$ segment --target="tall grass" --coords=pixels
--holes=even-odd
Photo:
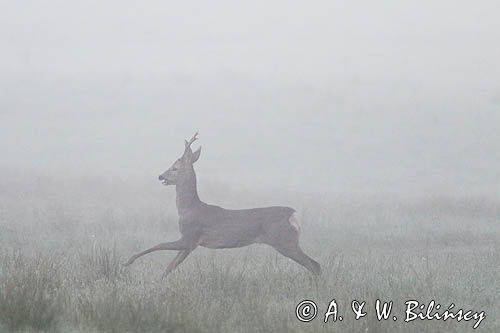
[[[435,300],[444,306],[454,303],[459,307],[487,312],[478,331],[491,332],[500,331],[500,223],[500,204],[491,198],[457,198],[449,197],[410,199],[379,197],[316,197],[294,193],[263,193],[239,195],[235,192],[218,192],[216,187],[200,188],[201,196],[233,208],[277,204],[291,205],[299,209],[303,222],[302,247],[323,265],[324,275],[317,280],[301,267],[266,246],[253,246],[241,249],[221,250],[196,249],[165,281],[159,277],[175,253],[157,252],[140,259],[130,267],[125,268],[120,265],[132,253],[166,240],[175,240],[178,236],[173,194],[163,187],[146,187],[141,184],[72,179],[68,181],[51,178],[42,178],[34,183],[23,180],[0,183],[0,332],[339,332],[471,332],[473,323],[450,321],[419,321],[404,323],[402,319],[379,322],[374,316],[373,305],[376,299],[393,300],[398,316],[404,313],[404,301],[414,299],[424,302]],[[295,317],[295,307],[302,299],[312,299],[318,304],[319,316],[310,323],[299,322]],[[325,324],[322,317],[331,299],[336,300],[344,320]],[[355,321],[349,307],[353,299],[366,301],[367,317]]]

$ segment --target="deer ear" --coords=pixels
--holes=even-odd
[[[201,151],[201,147],[200,147],[193,153],[192,154],[190,160],[191,163],[194,163],[199,159]]]

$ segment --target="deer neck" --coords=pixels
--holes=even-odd
[[[193,169],[183,171],[187,173],[182,177],[183,179],[176,186],[176,203],[179,215],[184,215],[191,208],[201,202],[200,201],[197,191],[196,175]]]

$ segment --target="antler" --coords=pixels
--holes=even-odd
[[[185,149],[188,149],[191,145],[192,143],[198,139],[198,134],[199,136],[198,130],[189,141],[185,140]]]

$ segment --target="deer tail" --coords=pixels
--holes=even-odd
[[[293,212],[289,218],[288,220],[291,226],[298,232],[300,232],[301,227],[300,223],[300,219],[298,217],[296,212]]]

